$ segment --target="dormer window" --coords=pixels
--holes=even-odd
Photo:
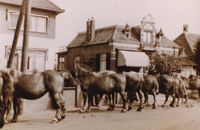
[[[154,33],[150,32],[146,31],[148,32],[144,32],[144,43],[149,44],[153,41],[153,34]]]
[[[129,25],[127,23],[123,31],[126,38],[130,38],[130,33],[131,29]]]

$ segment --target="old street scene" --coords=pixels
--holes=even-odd
[[[199,9],[200,1],[196,0],[125,0],[84,0],[80,1],[76,0],[0,0],[0,119],[0,129],[5,130],[124,130],[189,130],[200,129],[200,25],[199,27],[200,18]]]

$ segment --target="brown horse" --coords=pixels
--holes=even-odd
[[[5,112],[4,105],[2,99],[3,101],[2,97],[2,93],[3,83],[3,79],[2,72],[0,72],[0,128],[2,128],[5,124],[4,116]]]
[[[156,96],[159,92],[159,85],[157,79],[152,75],[143,75],[144,80],[142,88],[142,90],[144,94],[145,99],[144,104],[145,105],[149,104],[148,103],[148,96],[149,94],[153,95],[153,98],[154,100],[153,107],[151,108],[156,109],[157,105],[156,98]]]
[[[90,111],[91,99],[93,95],[97,95],[98,94],[102,95],[103,94],[107,94],[109,98],[109,107],[114,106],[111,102],[110,97],[111,99],[111,95],[114,95],[114,92],[118,92],[120,94],[123,101],[123,107],[121,111],[122,112],[124,112],[126,109],[126,95],[125,90],[126,80],[125,75],[116,73],[117,72],[111,71],[103,71],[95,73],[94,71],[93,73],[79,66],[78,67],[78,77],[81,83],[81,88],[83,92],[83,96],[84,100],[83,106],[81,111],[84,112],[85,112],[86,99],[88,95],[88,107],[86,111]],[[107,108],[110,109],[115,109],[113,108]]]
[[[143,82],[144,80],[142,75],[136,72],[132,71],[128,72],[124,72],[124,73],[126,77],[126,87],[127,95],[127,99],[129,102],[128,110],[131,110],[132,109],[132,105],[134,100],[134,97],[136,96],[136,92],[139,96],[140,103],[138,108],[137,111],[141,111],[143,107],[143,103],[142,88]]]
[[[164,91],[166,98],[164,104],[162,105],[163,107],[167,105],[166,104],[168,100],[169,95],[171,95],[173,99],[170,104],[171,107],[174,107],[175,105],[176,97],[178,100],[176,106],[179,106],[179,102],[180,98],[185,98],[187,103],[187,98],[186,85],[184,81],[179,77],[175,75],[176,76],[171,75],[163,74],[159,76],[159,83],[160,89]]]
[[[51,100],[54,106],[55,104],[56,110],[55,121],[57,122],[65,118],[65,106],[62,93],[65,81],[65,80],[70,81],[74,81],[73,78],[69,72],[65,72],[61,73],[53,70],[47,70],[43,72],[36,72],[32,74],[23,74],[17,75],[16,72],[12,73],[14,77],[15,75],[15,81],[14,86],[15,88],[13,96],[13,101],[14,113],[13,120],[11,121],[15,122],[18,120],[19,108],[17,102],[19,98],[22,98],[32,100],[41,98],[44,95],[48,92],[52,100]]]

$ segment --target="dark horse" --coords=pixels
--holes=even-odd
[[[62,94],[65,80],[72,81],[74,81],[72,76],[69,72],[65,72],[61,73],[53,70],[47,70],[43,72],[36,72],[32,74],[16,74],[16,72],[12,73],[15,79],[14,88],[13,101],[14,113],[13,120],[11,121],[15,122],[18,120],[19,108],[17,102],[19,98],[22,98],[32,100],[41,98],[44,95],[48,92],[52,100],[51,100],[54,105],[55,105],[56,109],[55,121],[57,122],[65,118],[65,106]]]
[[[174,107],[175,105],[176,97],[178,100],[176,106],[179,106],[179,102],[180,98],[185,98],[187,103],[187,98],[186,85],[185,83],[180,77],[172,75],[163,74],[159,76],[159,81],[160,91],[165,93],[166,98],[164,104],[162,105],[163,107],[167,105],[166,104],[168,100],[169,95],[171,95],[173,99],[170,104],[171,107]]]
[[[159,92],[159,85],[157,79],[152,75],[143,75],[144,80],[142,88],[142,90],[144,94],[145,99],[144,104],[145,105],[149,104],[148,103],[148,94],[154,95],[153,96],[154,101],[153,106],[153,107],[151,108],[156,109],[157,105],[156,96]]]
[[[79,66],[78,67],[78,77],[81,83],[81,88],[83,92],[84,103],[82,108],[82,112],[85,112],[84,107],[85,109],[87,95],[88,97],[88,106],[87,111],[90,111],[91,100],[93,95],[97,95],[98,94],[102,95],[103,94],[107,94],[109,98],[109,107],[113,107],[115,105],[111,104],[111,94],[112,95],[114,95],[114,92],[118,92],[120,94],[123,101],[123,107],[121,111],[122,112],[124,112],[126,109],[126,95],[125,90],[126,80],[125,75],[116,73],[117,72],[111,71],[103,71],[95,73],[94,71],[93,73]],[[115,109],[113,108],[107,108],[110,109]],[[113,97],[115,96],[112,96]]]
[[[189,78],[189,89],[193,90],[197,90],[199,95],[199,100],[200,98],[200,77],[198,76],[190,75]]]

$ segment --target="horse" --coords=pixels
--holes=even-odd
[[[13,99],[14,86],[12,85],[14,85],[14,81],[12,77],[9,73],[10,72],[4,71],[1,70],[0,72],[1,78],[3,82],[3,85],[1,82],[1,91],[2,101],[4,108],[4,122],[6,123],[10,122],[10,118],[9,117],[11,113],[11,111]]]
[[[139,96],[140,103],[138,108],[137,111],[141,111],[143,107],[143,103],[142,88],[143,82],[144,80],[142,75],[136,72],[132,71],[128,72],[122,72],[125,74],[126,78],[126,85],[127,99],[129,102],[128,106],[128,110],[131,110],[132,108],[132,104],[136,96],[136,92]]]
[[[199,98],[200,101],[200,77],[198,76],[190,75],[189,78],[189,85],[188,89],[195,90],[199,91],[198,92]]]
[[[168,100],[169,95],[171,95],[173,99],[172,100],[170,104],[171,107],[174,107],[175,105],[176,97],[178,100],[176,105],[177,107],[179,106],[179,102],[180,98],[185,98],[187,103],[187,98],[186,85],[184,81],[179,77],[175,75],[173,75],[163,74],[159,76],[159,82],[160,90],[165,93],[165,96],[166,98],[163,105],[161,106],[164,107],[165,107]]]
[[[2,93],[3,83],[3,79],[1,71],[0,73],[0,128],[2,128],[5,124],[4,113],[5,115],[5,110],[4,107],[5,109],[2,99]]]
[[[62,93],[63,93],[63,88],[66,80],[74,83],[74,80],[72,76],[69,72],[59,72],[52,70],[46,70],[42,72],[36,72],[32,74],[28,74],[22,73],[21,74],[16,76],[15,78],[13,98],[13,103],[14,113],[13,117],[12,122],[16,122],[18,121],[19,109],[17,102],[19,98],[22,98],[32,100],[38,99],[45,95],[48,92],[50,96],[52,103],[55,107],[56,109],[56,113],[55,117],[53,121],[58,122],[64,119],[65,117],[65,112],[66,110]],[[17,74],[13,73],[11,73],[15,76]]]
[[[88,112],[90,111],[91,100],[93,95],[97,95],[98,94],[102,95],[103,94],[107,94],[109,98],[109,106],[108,110],[113,110],[114,108],[114,104],[111,103],[111,94],[114,99],[114,93],[117,92],[119,93],[123,101],[123,107],[121,111],[121,112],[125,112],[126,110],[126,92],[125,94],[126,80],[125,75],[116,73],[117,72],[111,71],[107,71],[109,70],[98,72],[91,72],[82,67],[78,66],[77,69],[77,75],[80,81],[81,85],[81,89],[83,93],[83,106],[81,110],[81,112]],[[86,111],[85,111],[86,99],[88,96],[88,106]]]
[[[153,96],[154,101],[152,107],[154,109],[156,109],[157,105],[156,99],[156,95],[160,94],[159,93],[159,85],[157,79],[152,75],[148,75],[144,74],[143,76],[144,80],[143,84],[142,89],[144,96],[145,100],[144,102],[144,106],[147,105],[148,105],[148,94],[154,95]]]
[[[5,110],[3,102],[1,98],[0,99],[0,128],[4,128],[3,127],[5,124],[4,116],[5,112]]]

